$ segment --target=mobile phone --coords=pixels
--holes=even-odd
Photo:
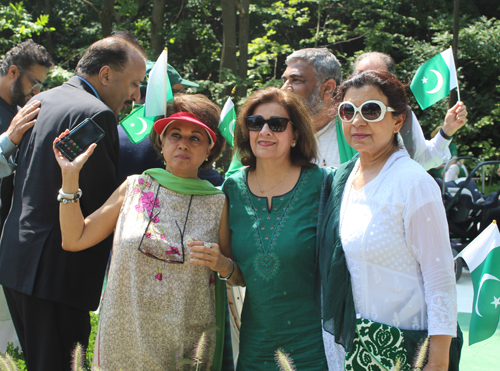
[[[69,161],[73,161],[78,156],[86,151],[91,144],[97,142],[104,137],[105,133],[103,129],[98,125],[91,118],[87,118],[73,129],[70,133],[56,143],[55,146]]]

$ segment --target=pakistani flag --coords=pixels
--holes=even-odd
[[[149,75],[148,83],[146,92],[145,109],[145,115],[149,117],[164,116],[166,115],[166,111],[167,101],[173,100],[173,95],[172,90],[168,76],[167,70],[168,52],[166,48],[165,49],[157,60]]]
[[[415,75],[411,83],[410,88],[422,110],[426,109],[447,96],[452,89],[458,88],[456,72],[452,50],[450,48],[420,66]]]
[[[127,117],[123,119],[120,123],[132,143],[136,144],[142,141],[149,135],[154,124],[154,117],[145,117],[145,107],[142,105],[140,105],[132,111]]]
[[[490,337],[494,334],[498,324],[500,315],[500,235],[496,222],[494,222],[487,228],[456,257],[462,256],[468,266],[470,271],[474,289],[474,298],[469,333],[469,345],[482,341]]]
[[[233,102],[232,101],[230,96],[226,102],[221,113],[220,121],[218,128],[221,133],[229,144],[234,148],[234,131],[236,119],[236,114]]]

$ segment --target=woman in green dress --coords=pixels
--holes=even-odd
[[[242,312],[240,339],[240,349],[237,370],[278,370],[273,356],[279,348],[290,355],[299,370],[327,370],[323,344],[320,319],[316,315],[313,298],[316,260],[316,227],[321,187],[325,172],[312,163],[316,156],[316,141],[310,115],[299,97],[290,92],[273,88],[268,88],[252,94],[239,112],[235,134],[236,149],[242,154],[242,163],[247,166],[226,180],[224,190],[228,199],[229,210],[227,220],[222,219],[220,241],[226,252],[230,246],[236,267],[228,283],[246,285],[246,295]]]

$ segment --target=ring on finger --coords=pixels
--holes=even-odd
[[[211,248],[211,243],[209,242],[204,242],[204,246],[208,248]]]

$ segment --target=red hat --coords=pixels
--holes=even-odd
[[[156,132],[162,137],[165,131],[170,124],[175,121],[185,121],[193,123],[200,126],[204,128],[208,135],[210,140],[210,145],[209,149],[211,150],[214,146],[216,142],[216,135],[212,129],[195,117],[192,113],[186,112],[178,112],[166,118],[161,119],[155,122],[154,127]]]

